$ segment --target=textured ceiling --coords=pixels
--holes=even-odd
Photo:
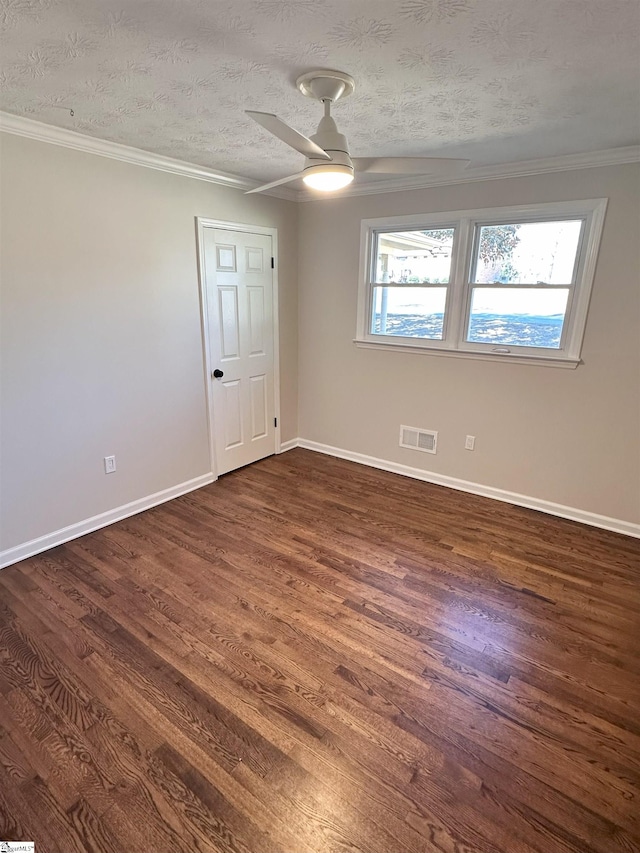
[[[314,132],[321,113],[321,105],[300,95],[292,84],[301,72],[324,67],[345,71],[356,78],[356,93],[335,107],[334,115],[355,156],[409,155],[469,157],[474,167],[631,145],[640,142],[640,0],[1,0],[0,108],[32,119],[246,177],[270,180],[299,170],[304,160],[243,115],[246,108],[274,112],[307,135]]]

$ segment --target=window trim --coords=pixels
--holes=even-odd
[[[573,201],[404,215],[361,220],[361,228],[356,337],[353,342],[360,347],[497,361],[575,368],[580,362],[587,315],[608,200],[602,198]],[[481,225],[578,218],[584,221],[575,267],[575,282],[570,290],[560,349],[511,346],[509,352],[494,352],[485,344],[464,341],[473,284],[470,280],[473,267],[476,229]],[[376,234],[396,230],[425,230],[455,227],[451,266],[446,303],[442,340],[375,335],[370,329],[375,270],[375,254]]]

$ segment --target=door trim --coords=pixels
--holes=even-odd
[[[214,442],[214,426],[215,422],[210,382],[212,367],[212,360],[209,345],[209,317],[206,287],[204,249],[204,229],[212,229],[266,235],[271,236],[272,254],[274,261],[274,267],[272,271],[273,327],[274,410],[277,424],[275,428],[275,453],[279,454],[281,450],[280,383],[278,288],[278,249],[277,228],[234,222],[216,220],[204,217],[195,217],[196,231],[201,329],[204,375],[204,386],[206,405],[211,470],[217,481],[218,471]]]

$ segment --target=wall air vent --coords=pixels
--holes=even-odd
[[[437,451],[437,431],[420,429],[402,425],[400,428],[400,446],[411,449],[435,454]]]

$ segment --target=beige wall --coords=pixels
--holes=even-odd
[[[640,323],[638,167],[621,166],[416,191],[297,204],[241,192],[43,143],[2,134],[2,297],[0,551],[9,549],[208,473],[209,463],[200,331],[194,217],[200,216],[279,228],[282,441],[300,436],[308,440],[629,522],[640,522]],[[608,196],[609,204],[583,351],[584,363],[576,371],[359,349],[354,344],[360,219],[380,216]],[[397,447],[399,423],[439,430],[438,455],[424,455]],[[104,455],[117,456],[118,473],[106,477],[101,466]],[[462,449],[467,432],[478,437],[473,454]]]
[[[200,216],[279,228],[279,266],[282,441],[297,436],[297,205],[265,196],[245,196],[239,191],[14,136],[2,134],[2,373],[0,377],[2,459],[0,548],[5,550],[205,474],[210,470],[204,391],[194,217]],[[118,467],[115,475],[103,475],[103,456],[115,453]]]
[[[300,205],[300,313],[299,412],[300,436],[308,440],[633,523],[640,522],[640,396],[639,167],[619,166],[379,195],[319,201]],[[583,348],[584,364],[573,370],[356,348],[355,343],[360,224],[362,218],[602,197],[610,198]],[[398,447],[400,424],[439,430],[438,453],[434,457]],[[464,451],[465,434],[476,435],[476,451]]]

